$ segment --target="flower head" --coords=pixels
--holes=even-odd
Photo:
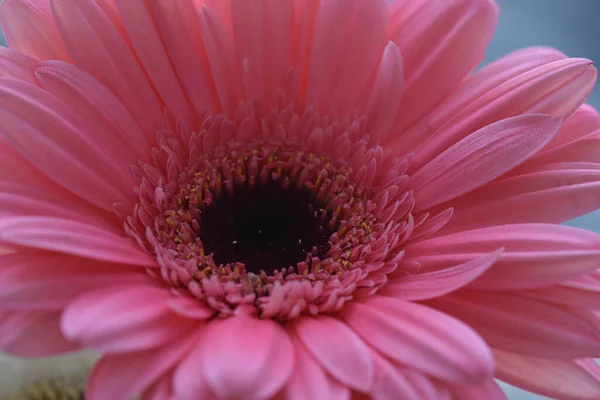
[[[498,11],[491,0],[279,0],[4,0],[0,6],[0,20],[10,48],[0,50],[0,240],[5,250],[0,268],[0,347],[21,356],[42,356],[86,348],[105,352],[88,379],[85,397],[90,400],[123,399],[141,393],[143,399],[335,399],[342,398],[461,399],[504,398],[493,377],[551,397],[593,400],[600,391],[600,369],[592,358],[600,353],[600,235],[558,224],[600,206],[600,117],[584,102],[597,77],[589,60],[569,58],[550,48],[532,48],[513,53],[472,74],[494,29]]]

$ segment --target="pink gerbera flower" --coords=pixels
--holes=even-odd
[[[592,358],[600,354],[600,235],[559,224],[600,207],[600,117],[583,103],[595,83],[596,71],[589,60],[569,58],[550,48],[532,48],[512,53],[471,75],[492,34],[499,11],[491,0],[243,0],[3,0],[0,18],[10,49],[0,50],[0,242],[5,249],[0,268],[0,348],[14,355],[45,356],[87,347],[104,353],[87,382],[86,400],[120,400],[141,393],[143,399],[503,399],[494,377],[529,390],[561,399],[599,399],[600,369]]]

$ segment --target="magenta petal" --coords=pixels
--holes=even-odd
[[[493,362],[491,353],[485,342],[470,328],[454,318],[423,305],[379,296],[373,296],[360,303],[347,304],[342,316],[357,333],[373,347],[391,359],[448,382],[461,383],[479,383],[493,375]]]
[[[302,342],[315,359],[334,377],[345,385],[361,391],[368,392],[373,382],[374,370],[369,348],[347,325],[335,318],[324,317],[300,317],[294,325],[295,331]]]

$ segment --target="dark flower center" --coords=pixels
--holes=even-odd
[[[233,195],[224,192],[200,213],[200,237],[208,253],[213,253],[216,264],[243,263],[246,271],[257,274],[261,271],[270,274],[277,270],[290,267],[310,257],[324,258],[330,246],[328,240],[334,231],[328,227],[328,220],[323,220],[320,213],[326,205],[319,203],[310,189],[299,189],[294,186],[283,188],[280,183],[270,181],[264,186],[257,186],[253,188],[243,185],[236,187]]]

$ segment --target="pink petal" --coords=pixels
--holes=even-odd
[[[65,335],[71,339],[81,342],[85,347],[110,352],[126,352],[156,348],[176,339],[198,325],[196,321],[182,317],[172,312],[165,303],[172,296],[167,289],[145,285],[130,285],[128,286],[115,286],[91,291],[78,297],[65,310],[62,317],[61,326]]]
[[[234,37],[238,60],[241,60],[242,78],[247,100],[261,99],[267,109],[272,108],[284,83],[285,76],[290,64],[291,58],[290,52],[293,29],[293,0],[281,0],[276,2],[262,1],[253,3],[242,0],[233,0],[231,4],[231,9]]]
[[[403,105],[396,120],[395,130],[401,132],[415,122],[451,92],[468,73],[472,71],[483,58],[484,52],[494,30],[498,15],[498,10],[494,2],[486,0],[462,0],[464,1],[440,2],[432,1],[426,2],[411,14],[394,32],[390,32],[389,36],[397,45],[403,57],[405,76],[405,87]]]
[[[12,254],[0,256],[0,302],[5,308],[16,309],[58,310],[65,307],[77,296],[87,291],[107,286],[127,284],[139,284],[150,283],[150,277],[143,271],[136,267],[108,263],[79,258],[68,255],[27,250]]]
[[[454,291],[470,283],[490,268],[500,257],[502,253],[502,248],[494,252],[478,257],[459,265],[431,272],[407,276],[391,280],[383,287],[379,294],[407,301],[416,301],[439,297]]]
[[[504,251],[498,261],[480,277],[471,283],[468,287],[487,290],[510,290],[534,288],[561,282],[594,270],[600,263],[600,235],[581,229],[551,224],[516,224],[484,228],[456,233],[427,240],[407,246],[405,260],[413,260],[419,262],[423,271],[439,270],[471,260],[475,257],[495,251],[500,247],[504,247]]]
[[[411,177],[410,186],[415,192],[415,211],[423,210],[460,196],[489,182],[515,167],[533,155],[551,139],[560,127],[561,121],[544,115],[527,115],[503,120],[481,129],[455,144],[419,170]]]
[[[508,400],[508,399],[498,384],[494,380],[490,379],[482,384],[469,386],[469,385],[454,386],[452,390],[456,399],[465,400],[480,400],[484,399],[489,400]]]
[[[572,358],[592,356],[600,352],[600,334],[593,319],[584,315],[576,315],[558,306],[508,293],[500,293],[469,291],[462,291],[427,302],[434,307],[456,317],[468,324],[484,337],[491,346],[505,350],[529,355],[558,358]]]
[[[112,205],[116,202],[130,203],[133,196],[132,189],[132,178],[117,167],[114,157],[100,140],[102,136],[76,114],[74,110],[50,94],[35,86],[8,78],[0,78],[0,132],[23,156],[51,179],[80,197],[105,210],[112,210]],[[46,156],[39,157],[40,153]]]
[[[493,375],[493,362],[491,354],[485,342],[472,330],[466,325],[455,319],[430,308],[414,303],[373,295],[362,303],[352,302],[343,309],[342,318],[367,342],[384,355],[396,361],[443,380],[458,383],[479,383]]]
[[[455,209],[454,216],[443,229],[444,234],[489,226],[519,223],[562,223],[600,208],[600,164],[583,165],[582,163],[554,163],[537,167],[537,170],[522,171],[519,175],[501,178],[451,202]]]
[[[367,105],[366,112],[370,129],[369,130],[371,134],[380,135],[383,139],[389,134],[399,109],[401,100],[403,81],[402,59],[397,47],[392,41],[386,47],[379,63],[379,67]]]
[[[588,275],[563,282],[557,285],[538,288],[519,292],[519,294],[530,298],[541,300],[546,302],[564,305],[584,309],[600,310],[600,272],[597,270]]]
[[[377,353],[373,351],[373,358],[375,366],[375,378],[373,386],[371,390],[371,397],[380,400],[414,399],[433,400],[436,398],[425,395],[419,388],[420,385],[414,385],[408,377],[403,373],[405,369],[394,365],[389,361]],[[412,372],[409,374],[418,374],[418,372]]]
[[[344,323],[333,318],[323,316],[321,317],[303,317],[294,322],[294,330],[306,348],[324,369],[343,384],[357,390],[365,392],[369,391],[373,382],[374,369],[369,347]]]
[[[9,47],[38,60],[51,59],[57,59],[69,61],[70,57],[59,34],[49,8],[48,0],[3,0],[0,5],[0,24],[6,40]]]
[[[76,65],[89,73],[109,88],[121,100],[150,139],[154,139],[156,131],[163,127],[163,109],[146,78],[146,75],[130,50],[126,42],[99,6],[92,0],[50,0],[52,12],[62,37]]]
[[[427,163],[448,148],[473,132],[497,121],[515,116],[535,113],[546,114],[556,118],[565,118],[572,114],[587,98],[595,82],[597,72],[588,59],[564,59],[541,65],[502,82],[484,92],[472,93],[477,97],[470,105],[459,110],[432,136],[427,136],[427,140],[415,150],[416,156],[411,168],[415,170]]]
[[[33,74],[37,61],[17,51],[4,47],[0,47],[0,76],[3,76],[24,81],[25,82],[33,84],[37,84],[35,77]]]
[[[198,299],[190,297],[175,297],[168,300],[166,304],[172,311],[187,318],[202,320],[206,320],[215,314],[214,310],[210,309],[207,305],[202,303]]]
[[[215,12],[206,6],[202,6],[200,10],[200,16],[202,31],[202,35],[212,73],[213,80],[221,107],[225,112],[233,113],[239,102],[242,97],[241,92],[241,84],[236,62],[234,46],[233,40],[223,23]]]
[[[196,359],[195,371],[203,370],[205,379],[215,393],[222,398],[268,399],[280,390],[286,383],[291,375],[294,362],[294,350],[287,332],[277,323],[271,320],[261,320],[245,315],[241,315],[215,321],[209,323],[206,335],[202,340],[203,352],[201,359]]]
[[[540,155],[544,151],[570,143],[584,137],[588,134],[600,129],[600,117],[595,109],[589,105],[583,104],[580,108],[563,123],[563,125],[557,134],[540,153]]]
[[[147,158],[150,153],[150,145],[144,134],[129,112],[110,90],[84,71],[70,64],[54,61],[47,61],[38,64],[34,74],[42,87],[72,107],[77,114],[83,117],[92,125],[99,128],[103,134],[98,137],[89,137],[90,140],[103,141],[97,145],[110,146],[110,153],[119,155],[116,160],[123,168],[127,168],[139,158]]]
[[[172,382],[173,378],[173,372],[166,374],[159,378],[147,389],[143,392],[140,398],[144,400],[159,400],[170,399],[174,398],[174,391]]]
[[[60,329],[59,321],[61,312],[33,311],[0,311],[0,349],[4,352],[11,355],[19,357],[42,357],[56,355],[77,350],[79,346],[65,338]]]
[[[296,338],[294,338],[295,360],[295,365],[291,376],[284,390],[286,400],[326,399],[331,398],[332,391],[335,390],[332,378],[328,377],[321,366],[305,348],[303,344]]]
[[[517,174],[522,170],[526,171],[532,168],[539,167],[554,163],[579,162],[598,163],[599,159],[598,153],[600,148],[600,130],[596,130],[576,140],[540,153],[532,158],[520,168],[517,169],[513,172]]]
[[[554,49],[542,47],[533,47],[516,51],[492,62],[467,78],[454,92],[421,120],[419,124],[414,124],[410,129],[395,137],[391,137],[390,147],[396,147],[411,148],[431,139],[433,134],[448,123],[464,109],[469,109],[473,112],[476,105],[480,104],[479,100],[489,92],[524,73],[544,64],[566,58],[563,54]]]
[[[178,0],[166,2],[161,0],[149,0],[149,4],[167,52],[177,75],[181,82],[183,88],[198,114],[203,115],[206,111],[215,112],[218,107],[218,102],[203,41],[198,12],[194,5],[192,0]]]
[[[151,14],[144,0],[116,0],[116,5],[128,36],[137,56],[157,91],[163,99],[167,108],[180,120],[190,123],[193,119],[192,110],[169,59],[168,55]]]
[[[136,244],[128,238],[119,236],[100,228],[80,222],[49,217],[9,217],[0,219],[0,241],[7,243],[47,250],[55,251],[97,260],[150,267],[156,266],[156,261],[142,250],[138,248]]]
[[[580,400],[596,400],[600,391],[600,367],[594,359],[572,360],[560,360],[545,358],[540,358],[510,353],[494,349],[494,354],[497,364],[497,377],[506,382],[532,392],[553,398]]]
[[[193,346],[199,335],[189,335],[188,337],[176,341],[160,348],[144,351],[113,354],[104,355],[96,364],[88,379],[85,393],[86,399],[95,400],[128,400],[146,389],[181,359]]]

